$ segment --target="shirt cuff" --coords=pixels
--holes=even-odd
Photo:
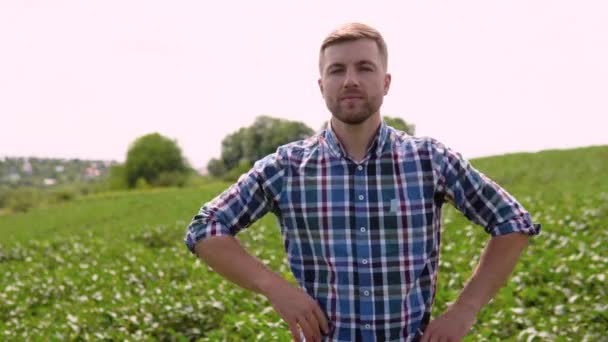
[[[213,236],[234,236],[227,227],[217,222],[208,222],[204,223],[198,222],[194,222],[188,227],[188,231],[184,241],[186,245],[192,254],[196,254],[194,248],[197,242]]]
[[[505,235],[511,233],[521,233],[525,234],[529,236],[538,235],[541,230],[541,225],[532,223],[530,220],[522,218],[517,218],[502,223],[488,229],[487,230],[493,237],[498,236]]]

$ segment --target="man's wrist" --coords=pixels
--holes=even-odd
[[[287,281],[285,280],[275,273],[271,271],[268,272],[264,272],[264,274],[255,281],[255,285],[257,292],[263,295],[263,296],[268,297],[280,284]]]
[[[473,303],[462,300],[458,300],[449,306],[448,310],[453,310],[467,315],[471,317],[476,317],[480,310],[481,310],[481,306]]]

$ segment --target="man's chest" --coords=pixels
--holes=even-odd
[[[281,223],[284,236],[289,240],[321,249],[329,246],[344,246],[344,253],[348,253],[348,246],[360,244],[373,248],[382,245],[388,254],[401,252],[405,241],[431,241],[436,231],[437,216],[441,206],[435,195],[436,183],[430,163],[423,160],[406,161],[387,158],[357,165],[353,163],[309,163],[290,170],[290,176],[286,177],[280,203]]]

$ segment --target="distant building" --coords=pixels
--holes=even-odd
[[[106,168],[107,168],[111,167],[114,163],[113,161],[104,161],[103,163]]]
[[[10,182],[18,182],[20,179],[21,178],[19,174],[12,172],[14,173],[10,173],[7,177],[7,180]]]
[[[25,159],[25,160],[22,166],[22,171],[27,174],[31,174],[32,172],[32,166],[28,159]]]
[[[197,168],[197,173],[198,171],[199,175],[204,176],[208,175],[208,171],[206,167],[202,167],[198,169]]]
[[[45,178],[43,181],[43,185],[46,186],[51,186],[56,184],[57,183],[56,179],[52,178]]]
[[[57,173],[61,173],[64,172],[65,168],[63,165],[57,165],[56,167],[55,165],[55,170]]]
[[[92,165],[85,169],[85,178],[91,179],[92,178],[96,178],[100,176],[101,174],[100,170],[98,169],[96,164],[94,162]]]

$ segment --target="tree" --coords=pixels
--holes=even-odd
[[[383,119],[387,124],[388,125],[394,128],[405,132],[412,136],[415,135],[415,125],[406,123],[404,120],[398,117],[394,117],[384,116],[383,114]],[[327,128],[328,122],[329,121],[325,121],[321,126],[321,130]]]
[[[110,190],[118,190],[125,189],[129,187],[129,185],[127,181],[126,170],[125,166],[121,164],[117,164],[112,166],[109,170],[109,176],[108,174],[107,184]]]
[[[154,185],[183,185],[186,174],[190,171],[176,142],[157,133],[152,133],[138,138],[133,142],[128,151],[125,166],[125,171],[127,183],[130,188],[136,187],[139,179],[140,185],[144,180],[146,184]]]
[[[387,125],[388,125],[398,130],[404,131],[410,135],[415,135],[415,125],[406,123],[403,119],[399,117],[395,117],[383,116],[383,118]]]
[[[207,166],[209,173],[214,176],[226,178],[226,174],[232,178],[237,171],[230,172],[234,170],[241,170],[247,165],[252,165],[258,160],[269,154],[273,153],[281,145],[308,137],[315,133],[314,131],[303,123],[299,122],[265,116],[258,116],[251,126],[241,128],[235,132],[228,135],[222,141],[222,149],[220,158],[210,160]]]

